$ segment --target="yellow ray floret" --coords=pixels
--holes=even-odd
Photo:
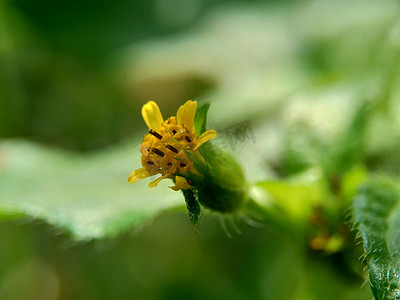
[[[171,186],[169,187],[175,191],[186,189],[190,189],[191,187],[188,183],[186,179],[184,177],[180,176],[176,176],[175,178],[176,184],[175,182],[175,186]]]
[[[166,174],[162,176],[153,181],[147,186],[151,187],[149,188],[156,187],[160,181],[167,178],[171,178],[172,180],[172,175],[168,174]]]
[[[148,127],[152,129],[157,130],[161,127],[161,125],[164,121],[160,110],[157,104],[153,101],[148,101],[142,108],[142,115],[144,120]]]
[[[216,137],[217,135],[216,131],[212,130],[208,130],[201,135],[198,140],[198,144],[196,146],[193,150],[197,150],[202,144]]]
[[[128,178],[129,183],[133,183],[141,179],[143,179],[147,177],[151,176],[147,170],[146,168],[141,168],[132,172]]]
[[[183,105],[178,109],[177,116],[177,122],[179,125],[183,125],[186,129],[191,130],[193,130],[194,120],[195,115],[197,106],[197,102],[189,100]]]

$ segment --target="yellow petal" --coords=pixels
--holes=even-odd
[[[184,127],[190,131],[193,130],[194,119],[196,111],[197,106],[197,102],[189,100],[183,105],[178,109],[177,116],[177,122],[178,124],[182,124]]]
[[[145,122],[150,129],[158,130],[161,126],[161,125],[164,121],[162,115],[158,106],[154,101],[148,101],[142,108],[142,115]]]
[[[138,169],[132,172],[129,177],[128,180],[131,184],[139,180],[151,176],[145,168],[140,168],[142,169]]]
[[[198,140],[198,144],[196,146],[193,150],[195,150],[199,148],[202,144],[216,137],[217,136],[217,132],[213,130],[208,130],[201,135]]]
[[[175,186],[171,186],[169,187],[175,191],[178,191],[184,189],[190,189],[191,187],[188,183],[186,179],[185,178],[180,176],[176,176],[175,179],[176,181]]]
[[[171,178],[171,175],[170,174],[166,174],[162,176],[153,181],[147,186],[151,187],[149,188],[156,187],[160,181],[167,178]]]

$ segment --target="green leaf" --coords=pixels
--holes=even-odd
[[[302,180],[270,181],[265,181],[257,184],[253,193],[253,199],[265,210],[266,214],[275,219],[288,230],[298,232],[304,232],[312,212],[315,207],[323,204],[324,196],[324,190],[320,180],[306,180],[300,179]],[[314,176],[312,173],[307,176]]]
[[[369,270],[370,282],[373,294],[377,300],[400,299],[400,219],[399,190],[393,183],[386,180],[382,179],[363,185],[355,199],[353,205],[353,211],[354,225],[358,230],[364,244],[364,256]]]
[[[196,133],[198,137],[203,133],[206,131],[207,119],[207,114],[211,104],[209,103],[205,103],[196,110],[196,112],[194,122],[194,126]]]
[[[193,226],[196,224],[201,214],[201,207],[199,202],[194,195],[192,190],[188,189],[189,190],[182,190],[183,193],[185,198],[188,214],[191,222]]]
[[[139,141],[129,143],[91,155],[77,155],[51,149],[31,143],[19,141],[7,141],[0,144],[0,220],[9,217],[25,217],[43,220],[70,233],[76,240],[84,240],[105,238],[115,236],[123,231],[139,226],[150,220],[163,211],[171,209],[184,207],[181,193],[170,190],[167,186],[172,184],[162,181],[157,188],[147,188],[151,178],[144,179],[133,184],[128,183],[127,178],[133,170],[141,167],[140,160]]]

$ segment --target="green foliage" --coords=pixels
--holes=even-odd
[[[68,232],[77,240],[85,240],[112,237],[124,231],[141,225],[158,214],[162,211],[182,206],[183,202],[180,194],[167,188],[165,184],[160,184],[159,188],[151,190],[147,187],[148,181],[139,182],[131,186],[127,181],[129,173],[139,166],[140,159],[138,146],[141,141],[137,140],[114,149],[89,156],[83,155],[78,156],[29,143],[13,141],[1,142],[0,147],[2,162],[0,173],[0,207],[1,215],[19,217],[24,216],[41,219]]]
[[[358,231],[363,242],[365,251],[364,258],[367,264],[369,271],[370,284],[376,300],[387,300],[400,299],[400,196],[398,186],[394,183],[387,180],[379,179],[362,186],[353,203],[353,214],[354,224]]]
[[[358,259],[364,250],[355,244],[348,220],[349,206],[364,248],[372,289],[376,299],[399,299],[399,192],[396,183],[385,180],[366,181],[381,173],[396,178],[400,175],[399,28],[397,0],[328,1],[318,0],[292,2],[278,1],[216,1],[142,1],[120,0],[117,5],[107,5],[107,1],[49,5],[49,1],[5,0],[0,5],[0,133],[2,137],[23,137],[76,151],[56,150],[31,141],[5,140],[0,142],[0,296],[7,286],[11,300],[27,299],[22,287],[42,285],[32,270],[42,270],[53,279],[58,275],[64,291],[72,287],[71,295],[59,295],[63,299],[119,299],[123,298],[158,299],[371,299],[369,285],[359,288],[368,276]],[[141,105],[151,98],[172,113],[188,98],[205,104],[198,109],[194,124],[198,135],[205,131],[208,118],[219,137],[199,148],[207,163],[195,156],[191,157],[202,176],[187,178],[201,184],[193,191],[173,192],[164,181],[155,189],[148,189],[149,178],[129,186],[126,180],[130,172],[140,166],[139,147],[145,128],[140,112]],[[242,137],[229,130],[244,121],[250,123],[257,142],[250,139],[247,131]],[[71,252],[56,248],[59,243],[77,245]],[[228,232],[244,231],[242,235],[227,239],[222,227]],[[98,253],[98,243],[118,244]],[[55,242],[47,234],[56,230],[63,235]],[[263,229],[250,228],[241,221],[256,225],[263,223]],[[69,265],[72,281],[62,270]],[[3,271],[14,265],[21,264],[14,272]],[[226,3],[222,9],[215,9],[217,3]],[[140,228],[129,236],[122,233]],[[73,242],[96,240],[83,245]],[[112,146],[123,139],[132,140]]]
[[[372,105],[368,102],[360,103],[360,106],[356,108],[356,111],[350,123],[343,134],[334,144],[327,157],[327,161],[324,162],[326,171],[328,177],[338,174],[344,174],[362,159],[363,152],[365,148],[366,129],[372,112]]]
[[[257,184],[257,186],[266,192],[267,199],[263,202],[261,199],[261,204],[265,206],[267,211],[271,213],[281,213],[277,218],[283,224],[292,228],[299,232],[303,231],[311,214],[314,206],[322,205],[325,196],[321,182],[310,182],[306,183],[298,182],[274,181],[267,181]],[[271,203],[271,198],[274,206],[268,207]]]

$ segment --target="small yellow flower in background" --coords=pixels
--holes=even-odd
[[[167,178],[174,179],[176,185],[171,187],[174,191],[189,189],[192,187],[183,176],[179,176],[188,172],[196,173],[192,162],[184,152],[190,150],[197,154],[197,150],[202,144],[216,137],[217,133],[213,130],[206,131],[198,137],[194,127],[194,121],[198,102],[189,100],[178,109],[177,116],[173,116],[164,121],[163,117],[156,102],[150,101],[143,106],[142,111],[143,118],[149,129],[142,142],[140,149],[142,156],[141,160],[143,168],[137,169],[130,174],[128,181],[132,183],[144,178],[158,174],[162,175],[158,178],[150,183],[148,187],[156,187],[160,181]]]

